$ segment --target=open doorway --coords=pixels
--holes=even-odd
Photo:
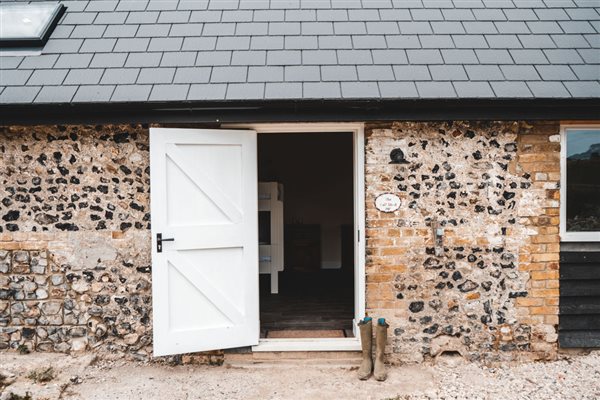
[[[352,322],[355,315],[355,297],[354,182],[354,145],[352,132],[312,133],[266,133],[258,135],[258,161],[259,199],[271,198],[270,191],[282,205],[282,243],[278,243],[283,254],[281,268],[274,274],[275,264],[268,266],[269,262],[275,262],[277,251],[273,248],[261,256],[260,292],[260,329],[262,338],[340,338],[353,336]],[[276,211],[263,209],[259,214],[259,237],[262,247],[277,242]]]

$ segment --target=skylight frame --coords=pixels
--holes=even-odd
[[[37,36],[20,36],[8,37],[6,38],[0,35],[0,49],[13,48],[24,48],[41,47],[45,45],[67,8],[66,6],[58,2],[36,2],[32,3],[0,3],[0,8],[36,7],[42,4],[46,5],[53,4],[54,8],[47,22]]]

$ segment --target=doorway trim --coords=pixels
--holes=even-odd
[[[353,325],[354,338],[302,338],[260,339],[258,345],[251,348],[254,352],[289,351],[357,351],[361,349],[357,326],[358,321],[365,315],[366,294],[365,285],[365,215],[364,132],[364,123],[326,122],[328,123],[290,123],[222,124],[221,128],[244,129],[250,129],[259,133],[353,133],[353,164],[354,206],[354,305],[355,311]]]

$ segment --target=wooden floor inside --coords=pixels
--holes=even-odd
[[[269,275],[260,275],[260,307],[261,337],[287,337],[352,337],[352,320],[354,316],[354,288],[352,272],[337,270],[322,270],[315,272],[280,272],[280,287],[279,294],[270,294]]]

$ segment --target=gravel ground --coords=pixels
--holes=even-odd
[[[157,364],[144,364],[121,361],[96,362],[80,369],[78,377],[61,375],[59,380],[45,384],[61,387],[60,396],[47,399],[89,400],[110,399],[178,400],[183,399],[350,399],[398,400],[497,399],[583,400],[600,399],[600,350],[587,355],[565,356],[560,361],[507,365],[493,368],[453,359],[436,365],[404,366],[391,368],[386,382],[356,380],[356,366],[313,362],[266,362],[258,364],[240,363],[219,367],[197,366],[172,366]],[[78,359],[56,354],[54,361],[37,355],[17,356],[0,352],[0,370],[15,375],[15,383],[5,388],[4,399],[12,389],[27,390],[26,369],[35,368],[37,357],[41,366],[50,362],[60,370],[62,365],[78,364]],[[32,393],[49,393],[41,390],[40,384],[28,383]],[[26,361],[19,362],[18,357],[27,357]],[[29,368],[23,368],[24,362]]]
[[[529,363],[489,368],[475,364],[463,364],[455,368],[448,366],[436,366],[432,369],[438,388],[436,394],[432,396],[414,397],[426,399],[459,399],[486,400],[490,399],[517,400],[551,399],[564,400],[600,400],[600,351],[594,351],[590,355],[566,357],[558,361]]]

